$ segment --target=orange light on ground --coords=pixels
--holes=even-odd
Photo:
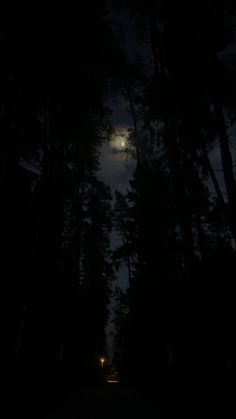
[[[116,379],[112,380],[107,380],[107,383],[112,384],[118,384],[119,382],[119,380],[114,380]]]
[[[108,374],[106,378],[107,383],[112,384],[118,384],[119,382],[119,380],[117,372],[113,372],[113,373]]]

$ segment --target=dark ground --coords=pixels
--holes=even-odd
[[[104,419],[139,418],[150,419],[154,418],[167,419],[184,419],[206,418],[210,419],[217,416],[225,419],[236,417],[233,413],[234,403],[235,398],[231,395],[230,399],[226,400],[217,393],[211,394],[210,390],[204,402],[201,396],[201,389],[198,387],[188,393],[185,402],[179,391],[179,398],[173,397],[169,399],[158,396],[158,391],[151,388],[125,386],[120,384],[106,384],[94,386],[87,385],[82,387],[72,388],[52,385],[45,383],[36,387],[32,386],[26,391],[19,383],[17,386],[17,392],[10,393],[11,385],[8,389],[8,397],[4,396],[4,391],[2,391],[3,400],[1,404],[0,418],[5,419],[11,418],[24,419],[73,419],[77,418],[82,419]]]
[[[30,396],[28,402],[25,394],[25,401],[21,400],[5,403],[3,418],[30,418],[35,419],[39,418],[46,419],[73,419],[77,418],[86,419],[97,419],[140,418],[183,418],[185,417],[175,405],[173,402],[160,402],[151,392],[124,386],[117,384],[105,384],[101,386],[86,387],[67,390],[62,393],[58,392],[53,398],[49,397],[42,400],[40,396],[40,390],[37,390],[38,395]]]

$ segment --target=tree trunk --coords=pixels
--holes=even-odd
[[[231,215],[225,202],[221,191],[217,180],[213,169],[208,155],[204,145],[202,144],[201,146],[204,159],[208,169],[210,175],[214,186],[215,188],[216,194],[218,198],[219,204],[225,217],[225,219],[230,229],[232,234],[235,241],[236,243],[236,228],[234,220]]]
[[[188,201],[185,190],[185,182],[181,173],[180,160],[178,156],[178,149],[176,129],[173,120],[165,118],[164,123],[166,132],[167,144],[167,152],[172,178],[173,190],[175,195],[175,199],[178,218],[182,229],[184,252],[184,257],[186,269],[188,271],[192,271],[195,261],[192,226],[191,225],[191,218],[192,216],[189,211],[188,205]],[[161,50],[160,35],[156,24],[152,16],[150,18],[150,34],[154,65],[154,73],[157,78],[160,74],[164,75],[164,65]]]
[[[82,253],[82,242],[83,224],[84,214],[83,216],[84,207],[85,189],[84,172],[84,168],[81,168],[80,173],[80,177],[79,182],[76,189],[77,189],[75,199],[79,201],[79,206],[77,209],[77,216],[75,230],[73,243],[74,259],[74,284],[75,288],[80,282],[80,268]]]
[[[229,206],[230,212],[231,214],[232,222],[236,215],[236,186],[234,178],[232,159],[231,153],[230,151],[228,135],[223,111],[221,104],[216,101],[214,105],[216,117],[218,125],[219,138],[221,154],[222,164],[224,177],[226,188]]]
[[[192,227],[191,222],[192,215],[189,208],[187,195],[185,189],[185,181],[180,165],[180,160],[176,135],[176,130],[173,122],[168,120],[165,124],[167,135],[167,154],[169,162],[172,177],[173,191],[174,193],[178,219],[180,223],[182,230],[183,241],[184,249],[184,257],[186,269],[187,271],[191,271],[195,264],[195,257],[194,248]]]
[[[135,139],[136,154],[137,160],[137,168],[140,169],[141,167],[141,153],[140,149],[138,133],[138,129],[136,113],[130,88],[127,82],[126,83],[126,90],[129,103],[130,107],[131,114],[132,116],[134,129]]]

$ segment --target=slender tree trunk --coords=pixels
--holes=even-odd
[[[216,117],[218,125],[219,138],[220,146],[223,171],[226,188],[229,205],[230,210],[232,219],[236,217],[236,186],[234,178],[232,158],[230,150],[227,130],[225,122],[225,119],[222,107],[219,102],[215,102],[214,106],[215,110]]]
[[[5,186],[7,188],[8,182],[10,178],[13,178],[14,183],[14,171],[16,167],[17,163],[17,155],[20,148],[19,139],[17,135],[17,122],[15,116],[13,115],[15,106],[15,103],[6,107],[5,114],[1,122],[0,133],[1,138],[0,155],[0,190],[4,190]]]
[[[73,249],[75,253],[74,262],[75,266],[74,267],[74,276],[75,282],[74,284],[77,288],[77,286],[80,282],[80,269],[82,253],[82,244],[83,222],[83,218],[84,196],[85,191],[84,176],[84,169],[82,168],[81,170],[79,183],[77,186],[76,201],[78,198],[79,204],[76,225],[74,236],[74,249]]]
[[[167,133],[167,154],[169,162],[172,177],[173,191],[175,198],[178,219],[180,223],[182,230],[184,249],[184,255],[185,263],[187,271],[191,271],[195,264],[195,255],[194,248],[192,227],[191,222],[192,215],[188,203],[188,199],[186,195],[185,186],[185,181],[180,165],[180,160],[176,135],[176,130],[173,121],[166,121],[165,125]]]
[[[163,52],[162,46],[161,44],[160,33],[157,25],[155,21],[155,17],[153,12],[152,9],[149,13],[149,27],[150,35],[151,47],[153,56],[154,64],[154,72],[156,77],[161,74],[163,75],[164,73],[164,61],[162,52]]]
[[[17,337],[15,351],[15,359],[14,368],[14,372],[16,372],[19,364],[20,353],[22,344],[22,339],[24,331],[25,321],[25,306],[26,305],[22,304],[21,313],[21,315],[19,327]]]
[[[194,196],[194,200],[195,214],[196,220],[197,236],[199,249],[201,257],[202,264],[204,265],[206,260],[205,248],[204,241],[204,232],[202,226],[201,220],[199,207],[197,203],[197,198],[196,200]]]
[[[236,243],[236,229],[234,219],[232,219],[231,215],[225,202],[221,191],[217,180],[213,169],[207,152],[204,145],[202,144],[201,146],[204,159],[210,175],[214,186],[215,188],[216,194],[218,198],[219,204],[225,217],[225,219],[230,229],[232,234],[235,241]]]
[[[128,240],[126,236],[125,235],[125,240],[123,240],[123,245],[125,249],[126,254],[125,255],[127,264],[128,272],[128,281],[130,286],[132,287],[133,285],[133,279],[131,267],[131,258],[128,249]]]
[[[173,189],[175,196],[176,206],[179,220],[182,230],[184,249],[184,256],[186,268],[187,271],[192,271],[195,261],[192,226],[191,225],[191,216],[188,206],[188,201],[185,190],[185,180],[181,174],[180,161],[180,157],[178,157],[178,149],[176,129],[173,121],[165,118],[164,122],[167,140],[166,147],[167,145],[167,152],[172,178]],[[161,44],[159,30],[151,13],[150,15],[150,34],[154,65],[154,72],[155,76],[164,75],[164,66]]]
[[[141,167],[141,152],[139,142],[138,129],[137,118],[135,108],[133,101],[132,95],[128,84],[126,81],[126,90],[129,103],[130,107],[131,115],[132,115],[134,130],[135,138],[135,142],[137,161],[137,168],[140,169]]]

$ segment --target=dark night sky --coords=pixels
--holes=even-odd
[[[131,178],[135,168],[136,162],[132,157],[125,152],[125,144],[128,133],[128,128],[132,126],[131,119],[125,101],[120,98],[114,103],[110,105],[113,109],[112,122],[114,129],[114,134],[110,142],[105,142],[102,148],[100,160],[101,165],[100,174],[101,179],[111,187],[112,193],[117,189],[124,193],[126,192],[129,187],[129,181]],[[117,274],[117,279],[116,284],[124,288],[127,286],[127,270],[123,266]],[[119,238],[115,232],[113,231],[111,235],[111,245],[114,249],[119,243]]]
[[[132,176],[136,163],[134,159],[126,154],[122,145],[125,143],[128,132],[128,128],[132,126],[131,119],[127,109],[127,105],[125,101],[120,98],[109,106],[113,109],[112,122],[114,129],[114,134],[111,141],[104,143],[101,151],[100,164],[101,164],[100,171],[100,176],[102,180],[108,184],[111,188],[112,194],[117,189],[125,193],[129,185],[129,181]],[[124,289],[127,287],[127,278],[128,274],[126,266],[122,265],[116,275],[116,279],[113,285],[114,287],[117,285]],[[112,338],[109,333],[113,332],[112,315],[114,301],[112,301],[110,305],[111,316],[106,329],[107,335],[107,349],[109,358],[112,359]],[[113,249],[120,243],[119,237],[114,230],[111,234],[111,245]]]

